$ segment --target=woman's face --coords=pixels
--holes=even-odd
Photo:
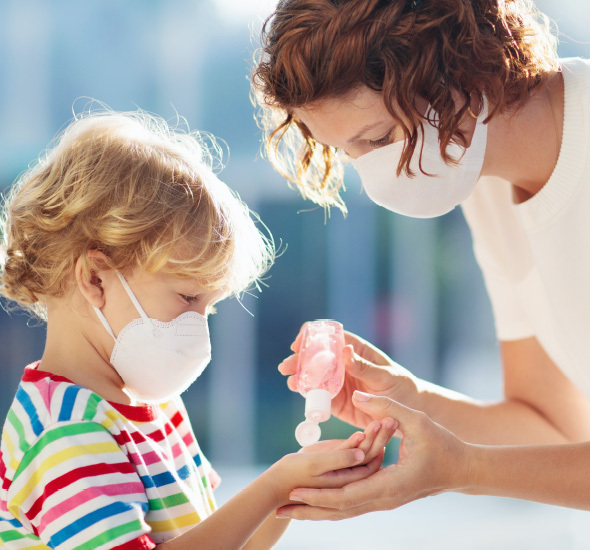
[[[404,139],[403,132],[389,112],[386,107],[381,94],[376,92],[365,86],[361,86],[343,96],[322,99],[303,107],[294,110],[294,116],[306,126],[315,140],[322,144],[337,148],[344,151],[352,158],[356,158],[375,149],[396,141]],[[427,106],[427,101],[419,98],[417,105],[418,109],[424,112]]]

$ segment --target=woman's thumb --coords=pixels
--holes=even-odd
[[[409,417],[411,410],[399,403],[387,397],[381,396],[377,396],[356,390],[353,394],[352,398],[355,406],[376,420],[381,420],[388,417],[398,420],[400,424]]]

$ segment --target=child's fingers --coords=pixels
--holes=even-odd
[[[372,421],[366,426],[364,433],[365,437],[359,445],[359,447],[366,454],[372,447],[375,439],[381,430],[381,422],[377,421]],[[366,457],[366,462],[370,461],[372,457],[370,458]]]
[[[362,432],[358,431],[349,436],[349,438],[341,442],[336,448],[339,449],[355,448],[359,446],[367,436]]]
[[[323,440],[325,441],[320,441],[314,444],[303,447],[297,452],[300,453],[307,453],[322,452],[356,447],[356,445],[347,445],[347,440]]]
[[[310,453],[309,457],[313,460],[310,470],[313,476],[322,476],[322,474],[330,474],[334,475],[335,471],[347,469],[360,465],[364,463],[364,453],[358,449],[344,449],[321,453]]]
[[[370,461],[380,453],[389,442],[393,436],[399,425],[399,423],[391,418],[388,417],[382,420],[380,424],[380,428],[371,439],[370,446],[364,446],[365,442],[360,446],[366,456],[365,460]]]

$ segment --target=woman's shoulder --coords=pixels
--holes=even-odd
[[[560,65],[564,80],[567,91],[568,87],[570,91],[578,91],[581,93],[587,93],[590,88],[590,59],[587,59],[579,57],[572,57],[568,58],[560,58]]]

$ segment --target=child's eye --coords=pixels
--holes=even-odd
[[[190,304],[198,301],[199,299],[199,295],[191,296],[180,294],[181,298],[187,303]]]
[[[376,148],[384,146],[390,143],[391,141],[391,137],[394,129],[390,129],[387,133],[386,135],[379,139],[375,140],[369,140],[370,147],[371,146]]]

